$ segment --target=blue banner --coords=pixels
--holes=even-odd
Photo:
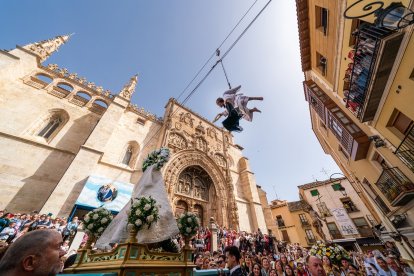
[[[128,183],[124,183],[112,180],[105,177],[95,175],[91,175],[87,180],[85,185],[80,194],[75,204],[80,207],[97,208],[102,206],[112,211],[119,212],[127,203],[130,200],[134,184]]]

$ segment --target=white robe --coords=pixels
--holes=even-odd
[[[148,167],[135,187],[132,193],[132,198],[146,196],[146,197],[150,196],[156,200],[156,204],[159,205],[159,220],[151,225],[150,230],[146,226],[139,231],[137,235],[138,242],[143,244],[160,242],[178,234],[179,232],[176,220],[173,214],[171,206],[168,198],[166,189],[161,172],[155,168],[155,165]],[[96,248],[106,249],[110,248],[109,243],[115,243],[126,242],[129,236],[127,225],[128,216],[126,212],[130,209],[130,201],[122,209],[103,233],[96,243]]]
[[[236,93],[240,90],[241,86],[240,84],[239,86],[238,86],[223,93],[223,98],[226,102],[230,102],[233,106],[236,109],[240,112],[243,117],[242,118],[246,120],[251,122],[253,118],[253,114],[247,106],[248,101],[249,97],[245,96],[241,93]],[[228,116],[228,112],[226,110],[223,115]]]

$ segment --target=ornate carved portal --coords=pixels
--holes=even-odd
[[[209,194],[210,186],[212,186],[212,181],[209,175],[199,166],[192,166],[188,167],[180,174],[178,184],[175,192],[181,194],[191,197],[195,199],[201,199],[207,201],[209,200]]]
[[[202,225],[207,226],[209,218],[213,217],[219,225],[230,227],[234,222],[229,219],[229,212],[232,213],[231,206],[233,206],[234,198],[229,197],[230,194],[227,188],[227,182],[222,170],[213,159],[203,152],[191,150],[182,150],[172,156],[172,158],[165,169],[165,180],[169,194],[173,204],[173,208],[176,214],[184,212],[185,206],[188,206],[188,210],[198,215]]]

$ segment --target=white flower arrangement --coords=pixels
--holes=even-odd
[[[102,207],[95,209],[87,213],[84,218],[83,228],[87,234],[91,234],[97,237],[99,237],[110,223],[112,221],[113,217],[110,211]]]
[[[153,223],[157,222],[159,218],[159,208],[156,204],[156,201],[150,196],[148,197],[143,197],[131,199],[131,206],[129,212],[127,212],[128,216],[128,223],[134,226],[137,231],[141,230],[144,226],[148,226],[148,230]]]
[[[170,156],[170,152],[168,148],[161,148],[150,153],[144,161],[143,163],[142,170],[144,171],[150,166],[154,164],[156,164],[156,168],[159,170],[166,162],[168,162]]]
[[[182,235],[190,238],[196,234],[200,224],[199,221],[198,217],[194,214],[190,212],[188,212],[184,214],[181,214],[179,218],[177,220],[177,225],[181,234]]]
[[[325,243],[321,241],[317,241],[312,247],[309,252],[310,255],[313,255],[322,258],[323,256],[327,256],[330,260],[332,264],[339,265],[341,261],[342,258],[345,258],[350,259],[349,253],[341,246],[334,243],[329,244],[325,244]]]

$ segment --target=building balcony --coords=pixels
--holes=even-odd
[[[398,206],[402,206],[406,204],[414,198],[414,185],[397,167],[393,168],[384,169],[378,180],[376,184],[379,189],[384,195],[393,207]]]
[[[310,227],[311,226],[309,222],[307,221],[302,221],[301,219],[301,225],[304,227]]]
[[[386,29],[367,24],[362,26],[359,31],[354,49],[353,60],[349,65],[347,70],[352,72],[344,78],[349,79],[349,90],[344,92],[346,99],[346,107],[362,122],[373,120],[376,113],[391,71],[393,67],[404,33],[391,31]]]
[[[353,122],[331,98],[327,96],[325,92],[315,83],[312,81],[305,81],[304,83],[305,98],[318,115],[324,124],[328,126],[337,139],[343,149],[343,152],[350,158],[355,161],[365,159],[369,148],[370,142],[367,135]]]
[[[398,147],[395,153],[404,164],[413,172],[414,172],[414,125],[413,125],[404,138],[401,143]]]
[[[306,240],[308,244],[308,245],[312,245],[316,243],[316,239],[313,237],[314,238],[310,238],[306,236],[305,235]]]
[[[329,234],[330,232],[331,237],[333,240],[336,239],[343,239],[343,237],[340,231],[338,230],[329,230]]]

